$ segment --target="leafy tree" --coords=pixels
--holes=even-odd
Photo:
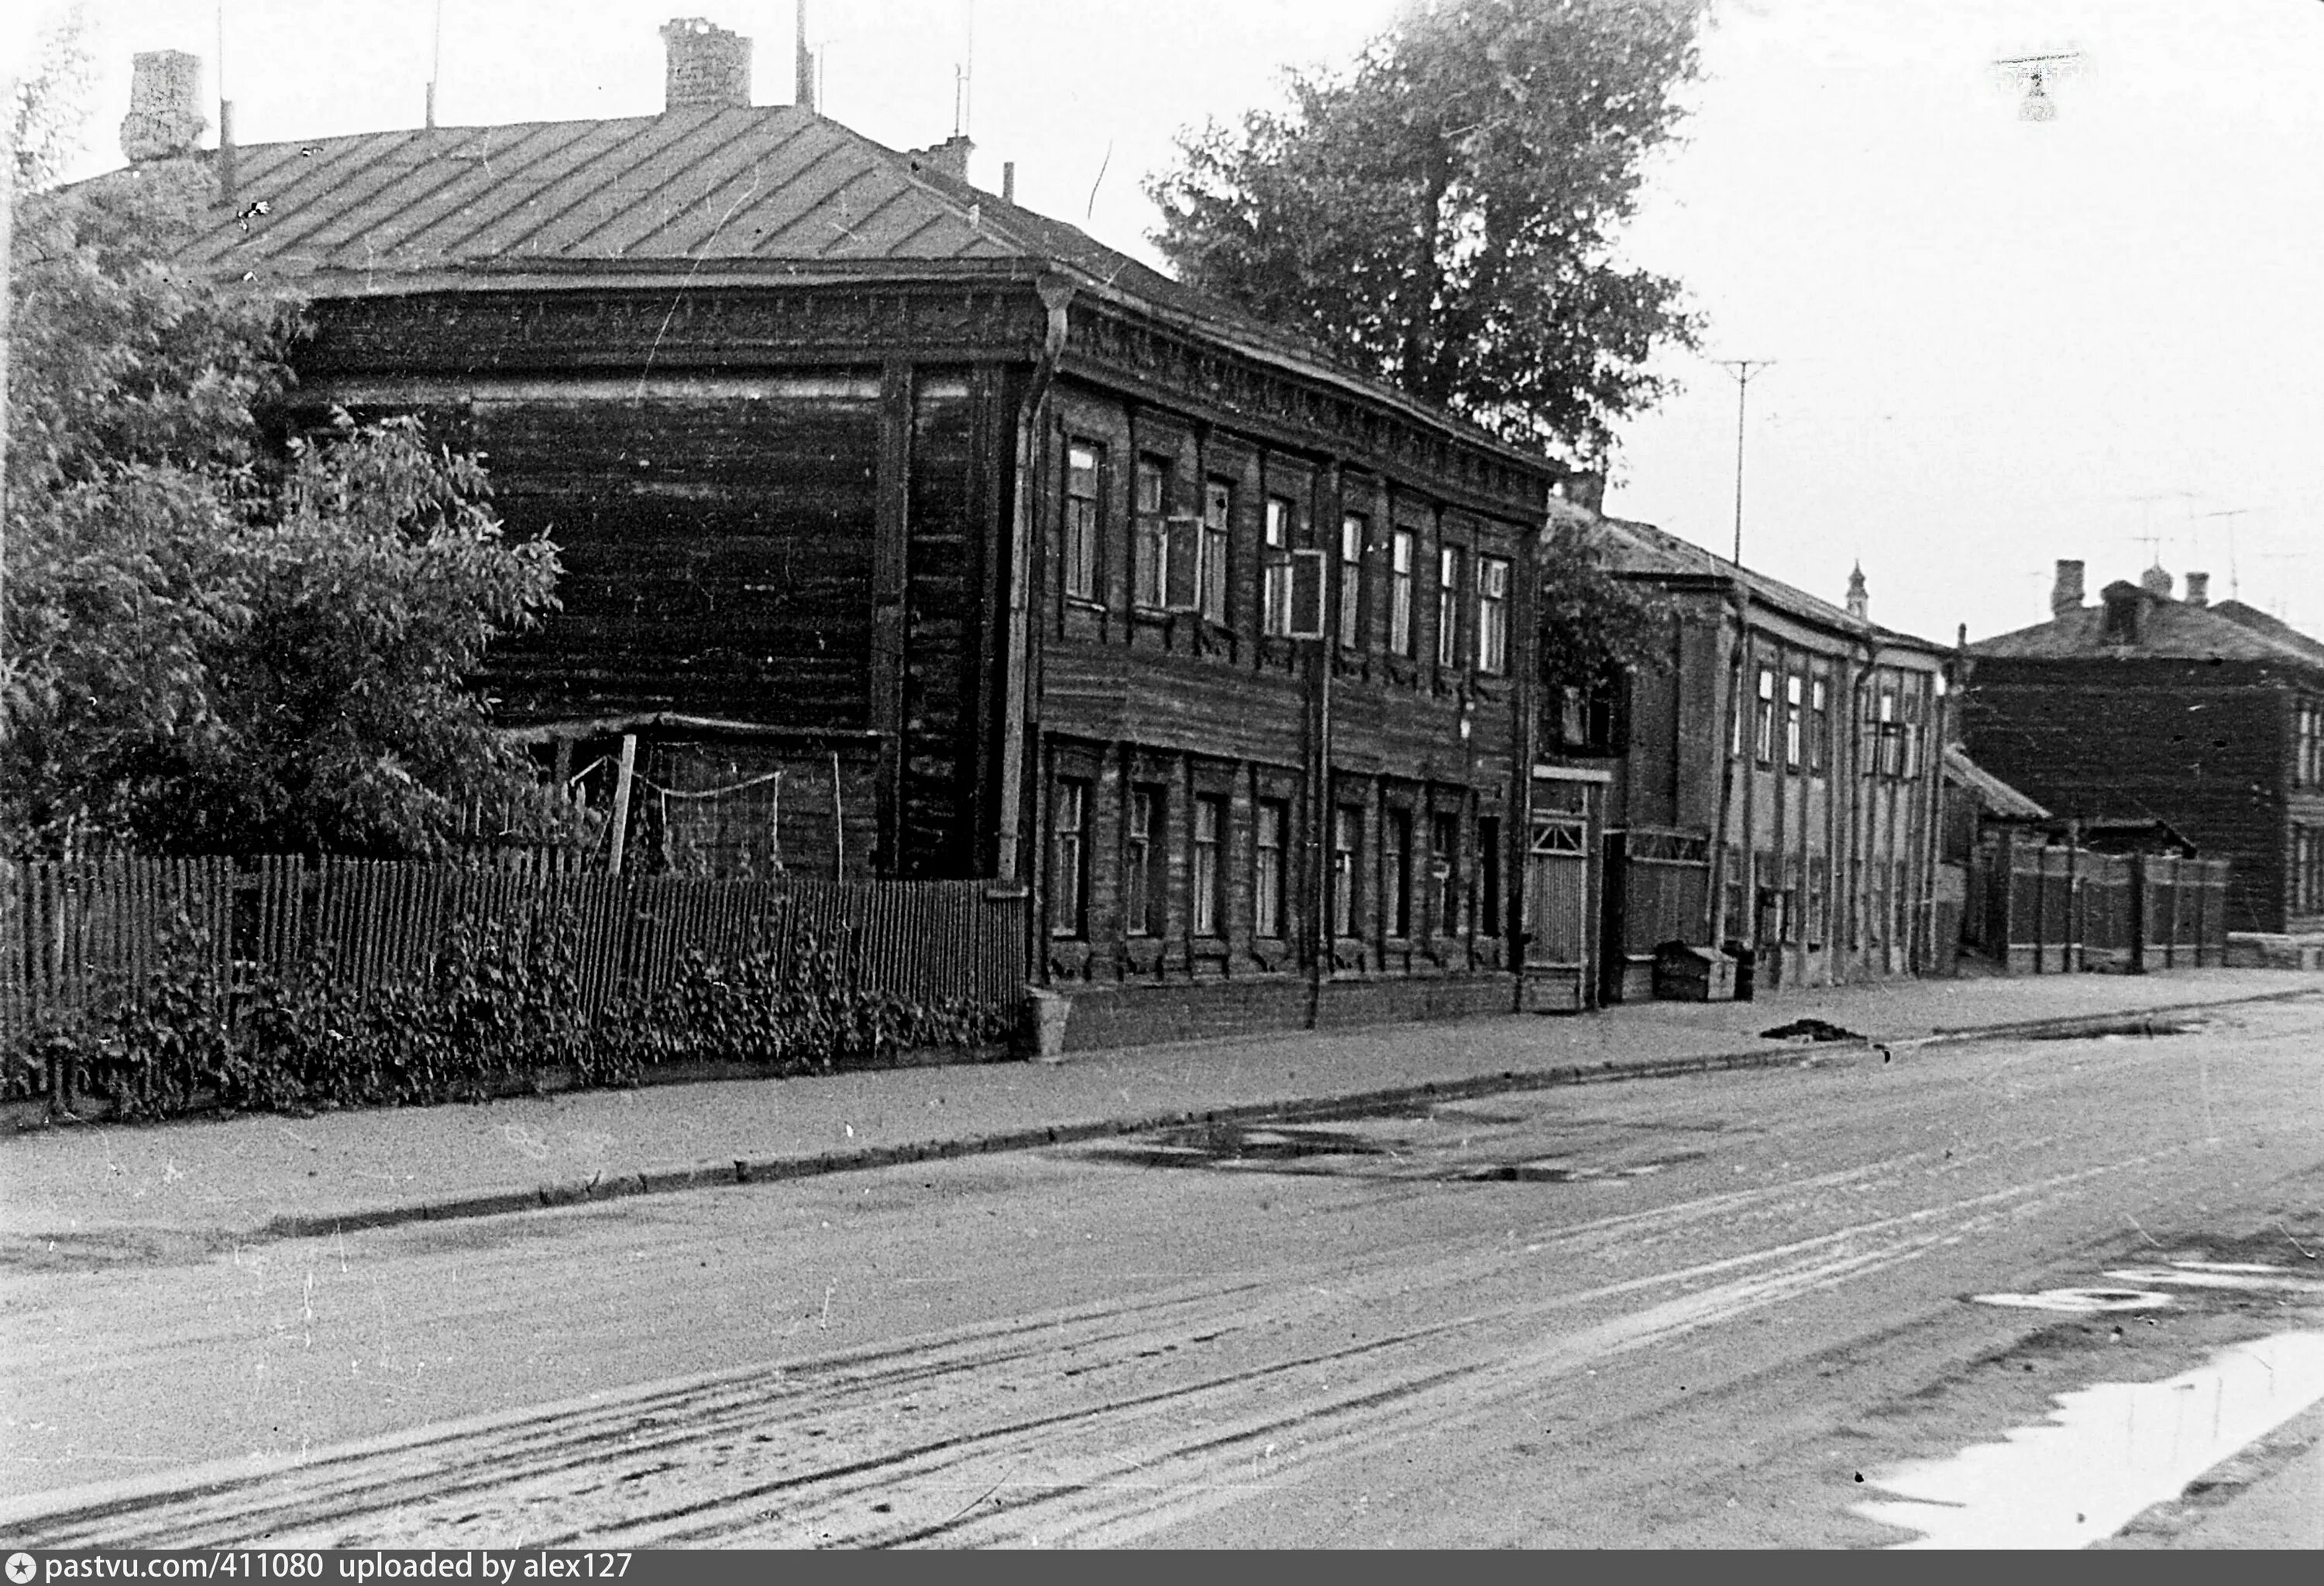
[[[392,855],[441,852],[466,802],[515,803],[540,822],[554,820],[521,752],[492,733],[486,701],[464,687],[494,635],[530,625],[554,605],[555,546],[503,540],[478,461],[430,444],[414,420],[356,426],[343,415],[314,438],[280,440],[300,311],[289,295],[259,283],[224,283],[173,269],[171,252],[209,195],[199,161],[187,159],[18,198],[11,254],[4,606],[0,621],[0,841],[24,853],[124,844],[152,852],[336,852]],[[15,115],[20,150],[45,108],[36,97]]]
[[[1590,695],[1609,687],[1623,672],[1639,669],[1659,669],[1667,663],[1667,625],[1674,613],[1668,603],[1650,588],[1621,578],[1609,567],[1603,548],[1582,523],[1564,521],[1543,538],[1536,558],[1541,593],[1536,613],[1536,666],[1545,700],[1554,703],[1561,690],[1571,687]]]
[[[1288,72],[1289,106],[1179,134],[1177,163],[1146,184],[1166,218],[1152,238],[1184,280],[1315,337],[1342,359],[1522,444],[1547,444],[1588,459],[1605,452],[1612,420],[1652,403],[1664,387],[1644,366],[1658,346],[1694,346],[1698,322],[1680,307],[1678,281],[1614,263],[1612,233],[1635,209],[1645,156],[1672,132],[1682,113],[1674,94],[1695,74],[1699,0],[1411,0],[1346,72]]]

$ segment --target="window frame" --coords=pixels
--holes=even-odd
[[[1153,938],[1166,935],[1167,847],[1167,789],[1157,783],[1137,782],[1130,786],[1124,828],[1121,898],[1123,933],[1129,937]]]
[[[1292,625],[1291,542],[1296,533],[1296,503],[1288,496],[1268,493],[1263,503],[1262,527],[1261,632],[1268,637],[1288,637]]]
[[[1360,936],[1361,917],[1359,905],[1363,852],[1363,806],[1335,803],[1333,807],[1331,924],[1334,937],[1355,938]]]
[[[1288,851],[1290,844],[1291,803],[1288,799],[1262,798],[1256,801],[1253,839],[1253,936],[1260,940],[1283,941],[1288,935]]]
[[[1753,740],[1754,759],[1759,766],[1772,766],[1775,748],[1775,669],[1770,667],[1761,665],[1757,671],[1756,708]]]
[[[1414,657],[1413,605],[1417,535],[1410,528],[1393,528],[1390,536],[1390,567],[1388,642],[1389,653],[1402,659]]]
[[[1139,452],[1134,466],[1131,503],[1131,605],[1139,612],[1157,613],[1167,611],[1169,595],[1169,505],[1174,460],[1159,454]],[[1149,503],[1148,485],[1153,486]]]
[[[1799,770],[1804,764],[1805,742],[1804,699],[1805,683],[1803,677],[1799,672],[1787,672],[1784,684],[1784,751],[1786,770]]]
[[[1365,514],[1351,512],[1342,513],[1339,544],[1337,641],[1342,650],[1356,650],[1363,647],[1362,604],[1364,558],[1369,539],[1370,521]]]
[[[1480,815],[1476,819],[1478,864],[1476,930],[1493,939],[1499,939],[1504,932],[1503,908],[1503,858],[1500,837],[1501,821],[1498,815]]]
[[[1223,625],[1229,622],[1228,600],[1231,526],[1236,482],[1215,475],[1205,481],[1203,523],[1196,538],[1195,579],[1198,612],[1204,620]]]
[[[1089,890],[1089,822],[1093,785],[1089,778],[1056,777],[1052,785],[1050,817],[1049,936],[1061,939],[1087,938]],[[1063,817],[1069,812],[1072,818],[1069,825]]]
[[[1490,677],[1506,676],[1508,667],[1508,586],[1511,563],[1509,558],[1480,555],[1477,556],[1477,669],[1480,674]]]
[[[1462,865],[1461,817],[1458,812],[1437,810],[1432,812],[1429,825],[1432,890],[1433,933],[1439,938],[1457,936],[1462,934],[1461,897]]]
[[[1831,693],[1828,678],[1819,674],[1811,678],[1811,707],[1809,724],[1809,770],[1812,775],[1823,776],[1828,770],[1830,742],[1830,713]]]
[[[1102,604],[1099,572],[1104,521],[1105,447],[1101,443],[1069,437],[1066,443],[1063,567],[1059,590],[1065,600],[1093,604]],[[1088,476],[1088,493],[1083,494],[1075,490],[1075,476],[1083,472]],[[1076,454],[1086,454],[1091,461],[1086,470],[1076,468]]]
[[[1199,793],[1194,797],[1192,840],[1192,935],[1205,940],[1222,940],[1228,935],[1225,854],[1230,830],[1229,801],[1224,796]]]
[[[1416,824],[1412,808],[1393,805],[1385,813],[1383,837],[1387,893],[1381,935],[1394,940],[1410,940],[1413,935],[1414,905],[1413,847]]]
[[[1437,611],[1437,668],[1442,671],[1457,671],[1462,669],[1462,655],[1460,629],[1461,588],[1463,558],[1462,547],[1441,542],[1438,549]]]

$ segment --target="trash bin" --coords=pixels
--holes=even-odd
[[[1674,940],[1658,945],[1655,954],[1653,991],[1657,1000],[1714,1001],[1733,1000],[1736,995],[1736,967],[1733,959],[1719,950]]]
[[[1725,945],[1725,952],[1734,962],[1734,1000],[1744,1001],[1754,1000],[1756,950],[1748,945],[1736,941],[1729,941]]]
[[[1043,987],[1027,986],[1024,1011],[1024,1039],[1027,1055],[1040,1062],[1055,1064],[1062,1061],[1073,999]]]

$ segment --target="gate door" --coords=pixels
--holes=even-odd
[[[1592,920],[1599,787],[1594,780],[1569,780],[1537,775],[1527,853],[1525,929],[1527,934],[1523,964],[1524,1006],[1535,1011],[1575,1011],[1589,1005],[1594,961]]]

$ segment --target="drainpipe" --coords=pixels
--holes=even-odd
[[[1046,317],[1044,337],[1018,415],[1016,475],[1013,484],[1007,608],[1006,664],[1010,669],[1004,694],[1001,784],[994,833],[994,875],[1005,882],[1032,878],[1025,908],[1026,964],[1031,979],[1047,984],[1047,964],[1040,938],[1041,903],[1046,886],[1046,847],[1039,841],[1039,823],[1046,816],[1046,793],[1038,773],[1038,713],[1033,698],[1034,678],[1041,648],[1029,607],[1033,591],[1047,586],[1035,573],[1046,539],[1036,531],[1043,456],[1043,423],[1048,393],[1067,340],[1073,288],[1061,278],[1047,275],[1035,283]],[[1033,764],[1036,854],[1025,856],[1022,815],[1028,761]]]
[[[1712,752],[1720,769],[1716,817],[1713,823],[1710,896],[1705,906],[1711,948],[1717,951],[1729,935],[1731,923],[1725,918],[1728,825],[1733,807],[1733,785],[1739,761],[1732,748],[1743,736],[1746,685],[1750,661],[1749,590],[1738,578],[1729,582],[1728,596],[1737,624],[1729,670],[1732,682],[1725,721],[1726,731],[1715,739]],[[1744,757],[1752,752],[1748,741],[1743,746]]]

